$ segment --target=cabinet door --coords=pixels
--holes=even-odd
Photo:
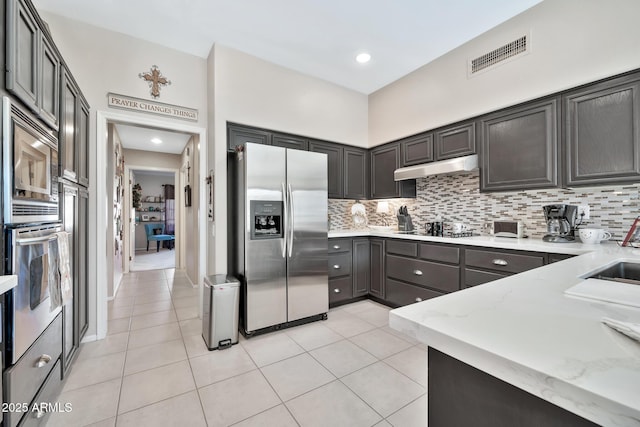
[[[401,141],[402,163],[402,167],[431,162],[434,160],[433,133],[429,133],[427,134],[422,134],[407,138]]]
[[[370,268],[369,264],[370,260],[370,253],[369,238],[359,238],[357,239],[353,239],[353,264],[352,268],[353,280],[353,296],[356,297],[367,295],[369,291],[370,273]]]
[[[271,145],[287,148],[302,150],[308,150],[308,140],[304,138],[292,135],[273,133],[271,141]]]
[[[384,260],[385,254],[385,239],[370,239],[370,282],[369,293],[373,296],[377,297],[381,299],[385,299],[385,264]]]
[[[6,46],[7,50],[6,79],[6,88],[28,106],[31,110],[38,112],[37,104],[39,79],[38,74],[38,65],[40,38],[41,37],[35,17],[26,2],[22,0],[6,1],[7,8],[7,28],[6,33],[7,41]]]
[[[327,154],[328,168],[328,198],[343,198],[343,161],[344,151],[342,146],[322,141],[310,140],[309,143],[309,151],[323,153]]]
[[[248,142],[267,145],[271,145],[271,133],[264,131],[232,124],[227,124],[228,151],[235,151],[236,147],[243,145]]]
[[[435,132],[435,154],[436,160],[442,160],[476,153],[475,132],[475,123],[471,122],[440,129]]]
[[[77,242],[78,236],[78,190],[75,186],[63,183],[61,194],[63,195],[62,214],[63,230],[69,233],[69,240],[70,270],[72,275],[73,291],[73,298],[63,306],[63,351],[62,355],[63,365],[63,372],[68,369],[74,357],[79,345],[79,340],[75,329],[78,322],[78,313],[75,307],[76,305],[78,279],[77,274],[78,263],[77,252],[79,250]]]
[[[367,185],[368,181],[368,169],[367,152],[363,149],[348,147],[344,147],[344,198],[351,199],[363,199],[368,197]]]
[[[78,344],[82,340],[88,327],[89,320],[88,315],[88,252],[89,248],[88,235],[89,213],[89,194],[87,190],[80,189],[78,194],[77,250],[73,257],[77,256],[77,296],[74,298],[78,314],[78,322],[75,331]]]
[[[394,144],[372,149],[370,155],[371,191],[372,198],[387,198],[400,197],[400,183],[394,180],[394,172],[400,165],[400,144]]]
[[[394,181],[394,171],[400,167],[400,143],[398,142],[372,149],[370,152],[370,181],[371,199],[381,198],[416,197],[416,180]]]
[[[77,119],[77,109],[79,92],[67,69],[63,69],[62,74],[61,113],[61,120],[59,144],[59,152],[60,172],[61,176],[69,180],[76,182],[77,178],[76,159],[76,152],[78,132],[76,131]]]
[[[566,181],[567,186],[637,182],[640,175],[640,82],[636,75],[586,87],[564,96],[566,156]]]
[[[558,98],[553,98],[492,115],[481,120],[481,182],[480,187],[481,191],[516,190],[558,187],[558,177],[559,117]]]
[[[48,39],[42,35],[40,57],[40,66],[39,75],[40,77],[38,106],[40,106],[40,114],[43,120],[56,130],[58,129],[58,121],[60,101],[59,97],[60,89],[60,60],[55,49]]]
[[[90,110],[88,105],[84,99],[80,96],[80,102],[77,133],[78,133],[77,161],[78,183],[84,186],[89,186],[89,158],[90,150],[89,146],[90,118]]]

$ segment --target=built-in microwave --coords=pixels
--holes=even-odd
[[[55,133],[30,115],[9,98],[5,96],[2,100],[3,179],[4,223],[13,224],[55,221],[59,220],[58,201],[58,141]]]

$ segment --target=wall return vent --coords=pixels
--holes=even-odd
[[[469,74],[470,76],[485,70],[505,61],[511,59],[528,52],[530,48],[529,35],[525,35],[492,51],[469,61]]]

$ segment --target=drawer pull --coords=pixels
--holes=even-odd
[[[422,298],[418,297],[414,300],[417,302],[422,302],[423,301]]]
[[[417,276],[422,276],[423,274],[424,273],[420,270],[414,270],[414,274]]]
[[[36,362],[34,365],[36,368],[41,368],[47,365],[51,360],[51,356],[47,355],[48,354],[44,354],[40,356],[40,357]]]
[[[334,291],[334,293],[339,293],[342,291],[338,288],[335,288]]]
[[[340,265],[337,264],[332,267],[335,269],[340,269],[341,268]]]
[[[506,260],[502,259],[495,259],[491,262],[495,265],[504,266],[508,265],[508,262]]]
[[[335,245],[334,244],[333,249],[337,250],[341,248],[341,246],[339,245]]]

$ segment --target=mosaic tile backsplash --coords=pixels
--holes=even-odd
[[[542,206],[552,204],[590,205],[590,219],[584,221],[582,226],[597,227],[610,231],[614,240],[622,240],[636,217],[640,215],[639,184],[620,186],[519,191],[492,193],[479,193],[479,171],[454,175],[442,175],[417,179],[417,199],[389,199],[390,214],[384,215],[376,213],[377,201],[361,201],[366,207],[368,223],[374,225],[383,225],[385,217],[391,226],[397,226],[396,212],[400,206],[406,206],[413,219],[414,226],[423,228],[426,222],[436,221],[439,216],[444,222],[462,222],[478,234],[491,234],[489,225],[495,220],[519,220],[525,224],[525,233],[531,237],[538,238],[547,233]],[[351,216],[351,208],[356,201],[348,200],[329,199],[330,231],[355,228]]]

